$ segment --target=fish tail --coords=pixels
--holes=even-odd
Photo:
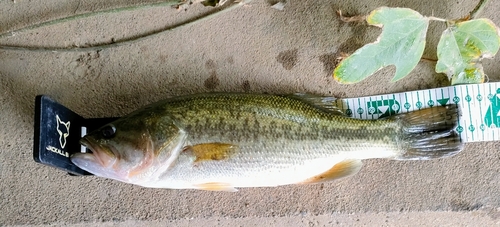
[[[393,118],[401,123],[401,135],[398,139],[398,144],[400,144],[403,151],[394,159],[401,160],[423,160],[447,157],[452,156],[460,152],[463,148],[464,144],[459,135],[455,130],[460,114],[457,104],[424,109],[399,115],[393,116]]]

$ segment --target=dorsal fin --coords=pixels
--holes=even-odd
[[[295,94],[290,95],[290,97],[302,100],[303,101],[320,108],[337,115],[340,115],[345,116],[346,114],[340,109],[336,106],[335,107],[335,102],[336,98],[335,97],[327,96],[321,96],[310,94],[299,93],[295,93]]]

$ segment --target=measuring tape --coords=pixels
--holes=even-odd
[[[337,99],[334,104],[345,112],[350,117],[361,119],[376,119],[386,117],[397,114],[409,112],[422,109],[453,104],[458,104],[462,114],[460,117],[456,130],[460,135],[463,141],[468,142],[491,141],[500,140],[500,82],[492,83],[461,85],[432,89],[381,95],[370,96],[357,98]]]

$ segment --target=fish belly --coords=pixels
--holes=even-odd
[[[300,183],[312,177],[320,175],[326,172],[334,166],[342,161],[354,159],[385,158],[394,157],[396,147],[388,144],[371,144],[361,141],[355,144],[341,144],[315,141],[311,142],[300,141],[300,143],[288,141],[274,143],[241,144],[234,153],[222,160],[207,160],[197,161],[197,157],[189,152],[182,152],[172,167],[149,187],[170,188],[196,188],[200,185],[212,183],[221,183],[236,187],[268,187]]]

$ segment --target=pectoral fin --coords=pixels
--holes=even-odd
[[[196,157],[195,163],[196,162],[207,160],[222,160],[228,158],[236,150],[237,146],[232,144],[218,143],[203,143],[205,144],[201,144],[193,145],[187,149],[192,151]]]
[[[238,191],[238,190],[230,185],[231,184],[220,182],[207,182],[209,183],[204,183],[195,185],[196,189],[202,190],[215,191],[219,191],[234,192]]]
[[[302,184],[319,183],[330,181],[344,177],[350,176],[356,174],[361,169],[362,165],[362,164],[361,160],[353,159],[349,159],[351,160],[345,160],[340,162],[336,164],[330,169],[323,173],[312,177],[305,180],[305,181],[301,182]]]

